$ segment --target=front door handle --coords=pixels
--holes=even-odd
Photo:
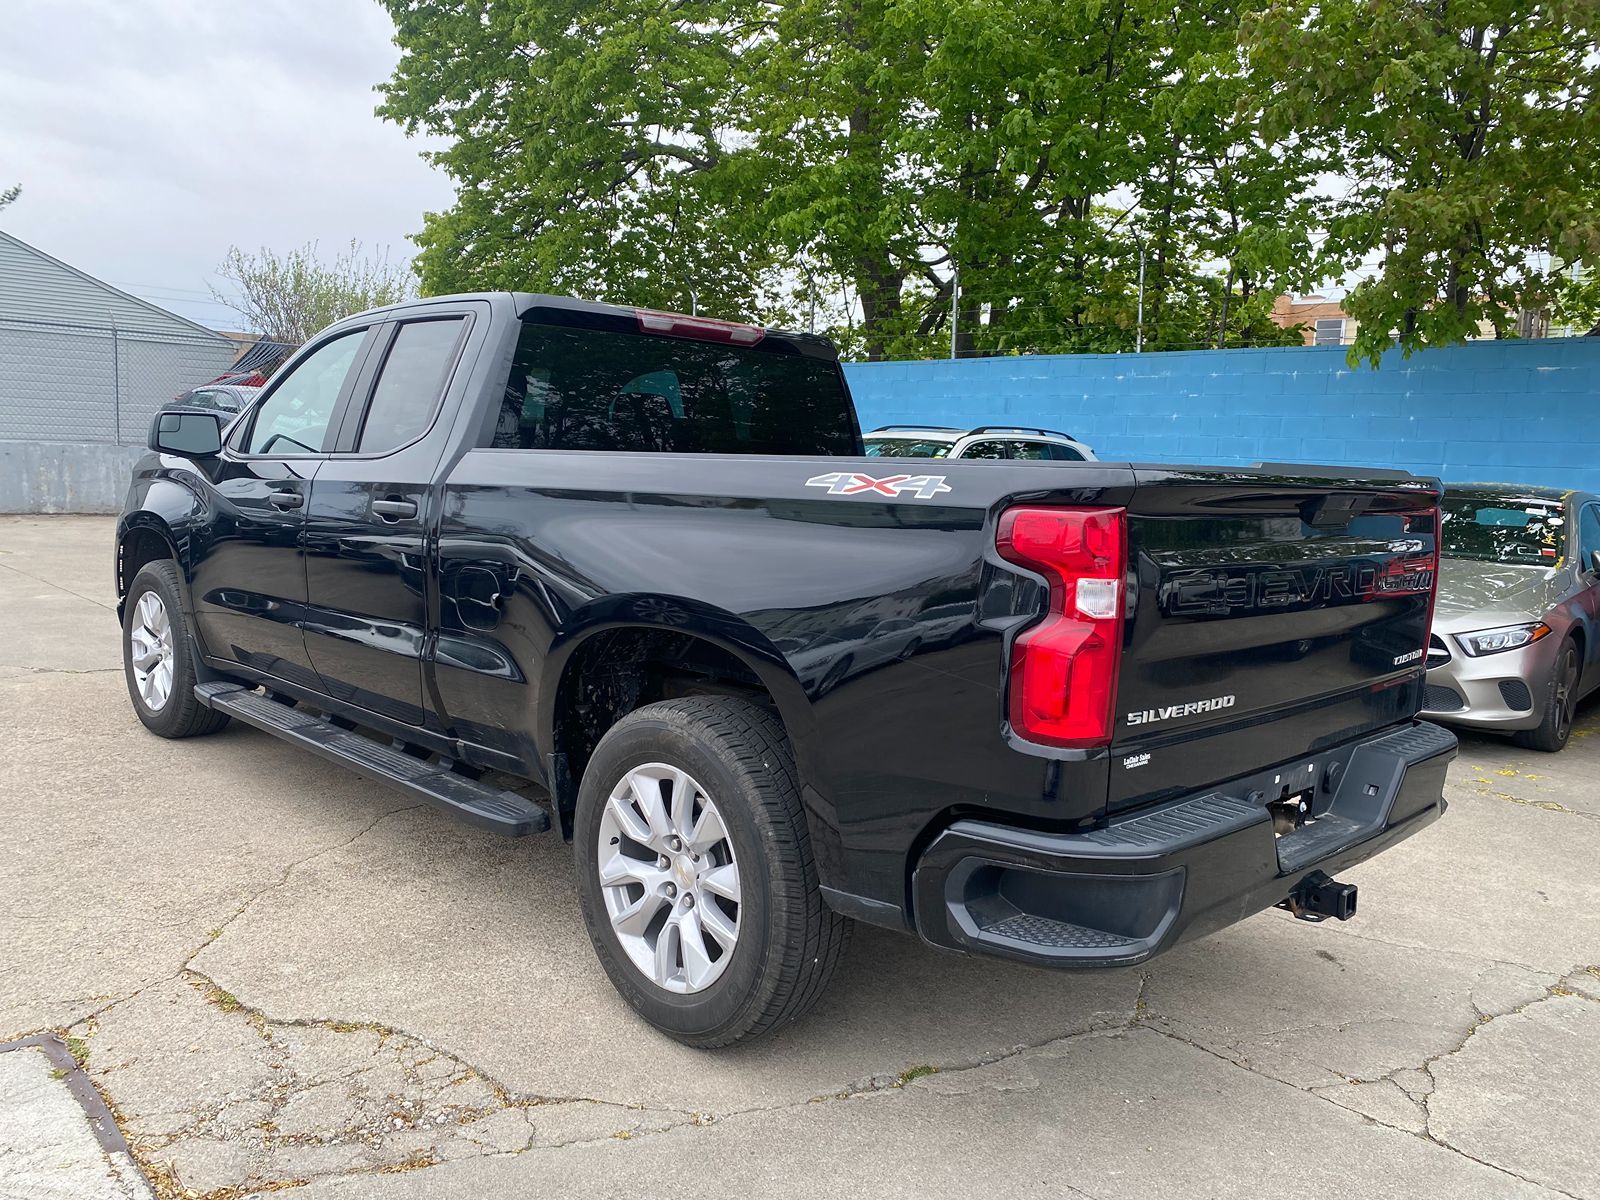
[[[387,520],[394,520],[415,518],[419,510],[416,501],[400,499],[380,499],[371,501],[371,508],[374,513]]]
[[[267,502],[274,507],[282,509],[294,509],[302,507],[305,499],[301,493],[293,491],[274,491],[267,494]]]

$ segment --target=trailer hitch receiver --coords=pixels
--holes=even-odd
[[[1321,871],[1313,871],[1304,878],[1278,907],[1286,908],[1298,919],[1317,922],[1333,917],[1344,922],[1356,914],[1357,903],[1357,885],[1336,882]]]

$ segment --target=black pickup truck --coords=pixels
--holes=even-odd
[[[505,292],[419,301],[346,319],[304,346],[242,415],[172,410],[157,415],[117,530],[116,573],[130,697],[143,724],[166,738],[209,733],[235,718],[511,836],[556,829],[574,845],[582,910],[598,957],[617,989],[648,1021],[688,1044],[722,1046],[794,1018],[816,1000],[844,950],[852,920],[915,932],[931,946],[1057,967],[1123,967],[1276,904],[1310,920],[1353,913],[1356,889],[1330,879],[1439,817],[1453,736],[1419,721],[1439,534],[1438,483],[1390,470],[868,459],[836,352],[824,339],[701,318]]]

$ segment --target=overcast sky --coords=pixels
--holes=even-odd
[[[326,249],[357,240],[408,258],[424,212],[449,206],[449,182],[418,156],[424,145],[373,115],[376,84],[386,79],[398,57],[388,16],[369,0],[0,0],[0,188],[21,183],[23,196],[0,214],[0,228],[81,270],[213,327],[237,327],[237,315],[207,299],[207,283],[231,244],[284,250],[317,239]]]

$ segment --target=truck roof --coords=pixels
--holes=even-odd
[[[640,333],[682,337],[837,361],[839,352],[830,339],[815,334],[765,327],[704,316],[584,300],[566,296],[516,291],[464,293],[419,298],[365,311],[357,316],[403,312],[436,304],[480,300],[496,304],[509,297],[519,319],[544,324],[605,330],[609,332]]]

